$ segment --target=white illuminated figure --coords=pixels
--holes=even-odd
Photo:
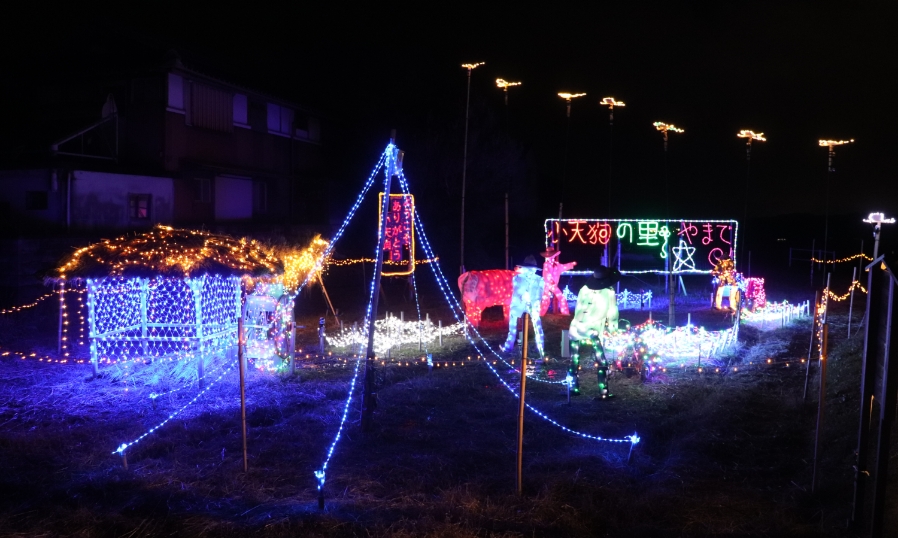
[[[597,367],[598,384],[601,399],[613,396],[609,390],[607,375],[609,366],[601,340],[606,330],[617,333],[619,322],[619,312],[613,287],[621,278],[620,272],[615,269],[600,265],[579,292],[574,316],[569,329],[569,335],[572,354],[569,372],[572,393],[579,394],[579,383],[580,355],[585,345],[592,345]]]
[[[537,272],[536,259],[532,256],[527,256],[522,265],[516,266],[512,284],[513,290],[509,318],[509,333],[503,348],[506,353],[513,350],[517,334],[517,321],[526,311],[530,316],[536,337],[536,341],[540,356],[544,357],[544,333],[541,325],[540,312],[541,301],[544,289],[544,280]]]

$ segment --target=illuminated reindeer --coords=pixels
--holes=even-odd
[[[555,305],[555,312],[565,315],[570,315],[569,307],[562,291],[559,289],[558,284],[562,273],[573,268],[578,263],[574,261],[562,264],[557,261],[561,252],[550,247],[546,251],[541,253],[545,259],[542,271],[542,277],[545,284],[540,306],[540,315],[542,316],[546,314],[554,301]]]

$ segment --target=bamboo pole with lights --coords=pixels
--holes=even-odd
[[[750,169],[752,142],[756,140],[760,142],[765,142],[764,133],[756,133],[750,130],[743,129],[738,132],[736,137],[746,139],[746,185],[744,193],[744,209],[742,237],[743,255],[746,243],[746,229],[745,224],[747,224],[749,196],[750,178]],[[746,274],[750,277],[750,271]]]
[[[828,228],[829,206],[829,185],[831,181],[831,177],[835,170],[833,166],[833,158],[835,155],[834,147],[853,143],[855,139],[845,140],[821,140],[817,141],[820,147],[827,147],[828,151],[828,165],[825,189],[825,204],[824,239],[823,260],[826,260],[828,245]]]
[[[566,113],[567,121],[565,145],[562,174],[561,195],[561,199],[559,205],[559,220],[562,219],[565,189],[566,171],[566,167],[568,154],[570,133],[570,128],[571,106],[572,100],[581,97],[586,96],[586,93],[579,93],[559,92],[557,95],[566,101]]]
[[[505,269],[510,270],[509,243],[509,195],[510,185],[507,178],[504,199],[505,221]],[[508,88],[522,85],[522,82],[509,82],[499,78],[496,81],[497,87],[503,90],[505,107],[506,125],[506,135],[510,137],[509,133],[510,129],[509,123],[508,100]]]
[[[485,64],[485,62],[479,62],[475,63],[467,63],[460,66],[467,70],[467,90],[465,118],[464,143],[463,156],[462,184],[461,199],[461,218],[460,247],[460,274],[465,272],[464,265],[465,216],[466,175],[467,158],[469,115],[470,94],[471,76],[474,69]]]
[[[683,133],[684,129],[678,128],[674,125],[661,122],[654,122],[653,125],[663,135],[664,165],[664,176],[666,196],[667,225],[669,231],[670,227],[670,191],[667,166],[668,138],[668,132]],[[668,250],[665,261],[668,271],[668,276],[667,283],[669,302],[669,326],[673,328],[675,321],[675,315],[674,300],[675,290],[672,267],[670,263],[670,245],[668,241]]]

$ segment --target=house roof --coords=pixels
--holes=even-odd
[[[87,278],[116,277],[162,277],[186,278],[212,274],[232,276],[278,274],[283,272],[283,265],[271,252],[256,241],[197,230],[178,229],[160,225],[147,232],[131,234],[111,240],[105,240],[79,249],[63,260],[47,279],[55,281],[62,281]]]

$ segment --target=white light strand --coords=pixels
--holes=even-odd
[[[44,300],[59,292],[54,290],[43,295],[34,300],[33,302],[28,304],[10,307],[9,308],[0,310],[0,315],[15,313],[35,306]]]
[[[607,438],[576,431],[559,423],[530,404],[525,402],[526,407],[538,416],[567,432],[581,437],[600,441],[618,443],[629,443],[634,447],[640,440],[637,434],[618,439]],[[440,268],[439,262],[430,264],[437,279],[438,284],[445,297],[453,308],[453,314],[458,318],[459,305],[454,296],[447,294],[448,283]],[[421,220],[417,218],[414,223],[418,228],[418,236],[422,241],[422,245],[425,249],[425,255],[433,258],[433,252],[427,239]],[[519,397],[515,391],[501,376],[489,362],[485,361],[487,365],[500,381],[515,397]],[[478,353],[484,355],[477,346],[475,342],[471,341]],[[400,177],[404,176],[400,172]]]

